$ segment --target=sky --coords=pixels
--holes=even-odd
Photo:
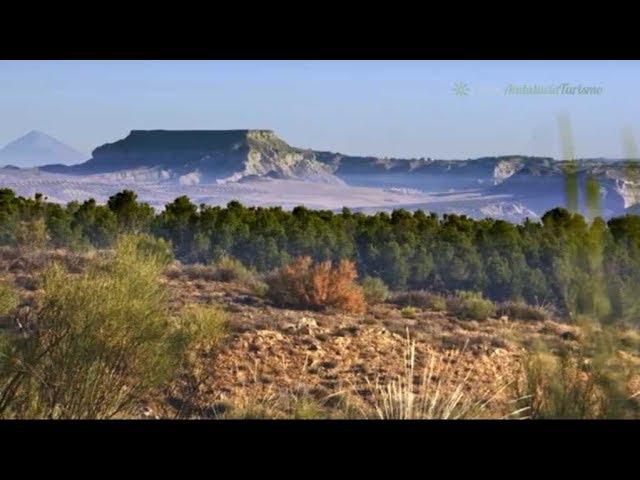
[[[640,141],[640,61],[337,61],[0,61],[0,146],[32,130],[41,130],[87,154],[99,145],[125,137],[132,129],[272,129],[289,145],[352,154],[396,157],[460,159],[511,154],[563,157],[557,118],[569,118],[576,157],[625,157],[623,134]],[[514,92],[537,87],[555,88],[555,94],[519,94]],[[588,87],[592,93],[575,93],[578,86]]]

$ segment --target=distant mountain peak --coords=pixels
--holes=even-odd
[[[8,146],[12,144],[22,144],[26,142],[42,141],[65,145],[62,142],[51,136],[41,131],[37,130],[30,130],[29,132],[6,145]]]
[[[25,136],[24,134],[25,137],[34,136],[43,136],[51,138],[53,138],[43,132],[39,130],[35,129],[32,130],[30,130]]]
[[[0,165],[10,164],[23,168],[27,168],[54,163],[59,164],[74,164],[86,160],[86,155],[83,154],[53,137],[45,133],[38,130],[32,130],[4,146],[0,151]]]

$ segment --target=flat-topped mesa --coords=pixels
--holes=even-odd
[[[126,138],[103,145],[95,149],[93,153],[111,152],[122,148],[133,149],[140,151],[168,150],[215,150],[224,149],[239,142],[246,142],[250,139],[270,139],[277,138],[272,130],[247,130],[132,130]]]
[[[105,144],[95,149],[90,160],[74,168],[76,174],[104,173],[145,168],[152,168],[163,172],[163,178],[189,184],[235,180],[250,176],[264,176],[336,183],[340,181],[331,174],[329,167],[316,160],[314,155],[292,147],[275,135],[271,129],[245,129],[240,130],[132,130],[127,137],[112,143]]]

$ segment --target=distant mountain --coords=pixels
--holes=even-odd
[[[565,162],[551,158],[516,155],[456,160],[415,158],[411,159],[367,157],[292,147],[270,130],[206,130],[198,131],[134,130],[123,139],[97,147],[88,161],[75,165],[47,165],[39,168],[39,172],[62,174],[69,176],[99,176],[102,183],[117,184],[158,185],[168,189],[183,188],[191,192],[208,185],[250,184],[258,188],[266,188],[263,182],[271,180],[291,180],[358,187],[373,187],[388,195],[429,196],[414,207],[447,212],[460,212],[477,217],[488,216],[503,218],[534,218],[555,207],[566,205]],[[577,159],[576,164],[583,208],[586,179],[594,176],[600,183],[602,214],[607,217],[621,214],[640,202],[640,162],[612,159]],[[16,160],[7,163],[21,165]],[[289,194],[285,191],[280,202]],[[382,202],[388,206],[383,195]]]
[[[72,164],[81,162],[86,160],[86,155],[82,154],[71,147],[44,133],[34,130],[4,146],[0,151],[0,166],[9,165],[16,166],[22,168],[27,168],[55,163],[60,164]]]
[[[82,164],[69,167],[58,165],[46,165],[42,170],[55,173],[84,175],[143,170],[148,178],[190,184],[235,181],[242,179],[260,177],[303,180],[326,183],[346,182],[351,185],[387,188],[399,187],[412,188],[433,192],[485,188],[499,183],[527,165],[548,165],[554,161],[550,158],[512,156],[457,160],[408,159],[364,157],[292,147],[269,130],[224,130],[202,131],[134,130],[125,138],[96,148],[89,160]]]

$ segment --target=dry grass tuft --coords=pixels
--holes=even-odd
[[[453,368],[465,350],[449,350],[441,356],[431,352],[421,376],[416,373],[416,344],[407,333],[407,338],[404,355],[404,372],[395,379],[385,384],[367,382],[369,394],[373,400],[375,417],[382,419],[448,419],[479,418],[488,416],[487,407],[508,384],[506,383],[498,389],[481,392],[473,398],[466,393],[470,390],[470,371],[460,379]],[[366,418],[372,416],[365,411]]]

